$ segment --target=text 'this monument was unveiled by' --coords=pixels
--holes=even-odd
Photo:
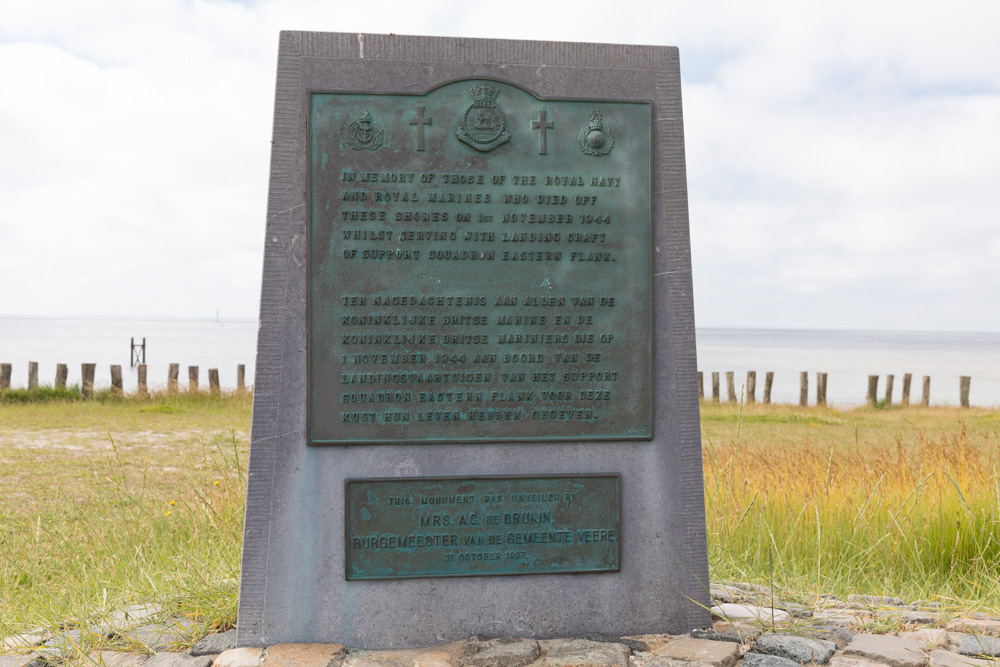
[[[604,634],[678,633],[707,624],[707,569],[678,50],[661,47],[286,32],[280,46],[238,629],[240,645],[264,646],[283,642],[335,642],[368,649],[425,646],[475,635],[552,637]]]

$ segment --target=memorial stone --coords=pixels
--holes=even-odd
[[[372,35],[284,32],[280,42],[238,627],[238,646],[264,646],[286,642],[330,642],[365,648],[408,648],[479,636],[545,637],[687,632],[710,622],[679,66],[676,48]]]

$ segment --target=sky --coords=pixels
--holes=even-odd
[[[335,0],[115,0],[0,0],[0,316],[256,318],[258,312],[278,36],[280,29],[668,45],[680,48],[696,323],[705,327],[906,330],[1000,331],[1000,39],[1000,3],[992,1],[682,2],[663,0],[544,2],[395,1],[352,3]]]

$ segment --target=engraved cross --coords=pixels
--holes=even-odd
[[[531,122],[531,129],[540,130],[539,141],[539,154],[547,154],[546,130],[551,129],[555,126],[552,121],[547,121],[547,114],[545,110],[539,110],[539,120]]]
[[[424,138],[424,125],[428,124],[432,125],[432,117],[424,117],[425,107],[423,106],[417,106],[417,116],[409,118],[409,124],[417,126],[417,134],[416,151],[425,151]]]

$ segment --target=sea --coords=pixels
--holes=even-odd
[[[834,406],[847,408],[865,403],[869,374],[879,374],[879,399],[884,398],[886,374],[895,375],[893,401],[899,402],[905,372],[912,374],[911,402],[920,402],[923,375],[931,378],[931,405],[959,405],[959,376],[971,376],[970,404],[994,409],[1000,406],[1000,333],[698,328],[696,333],[699,370],[703,371],[706,394],[711,392],[711,372],[720,372],[722,399],[726,398],[725,372],[734,372],[737,395],[743,391],[749,369],[757,372],[757,401],[762,400],[765,372],[774,372],[772,403],[798,403],[801,371],[809,372],[809,403],[815,402],[816,372],[828,373],[827,401]],[[28,361],[38,361],[40,383],[53,384],[57,362],[69,365],[69,385],[80,383],[81,363],[97,363],[96,388],[110,387],[110,364],[122,365],[126,392],[137,388],[137,370],[130,366],[131,341],[140,344],[145,338],[148,383],[151,388],[165,388],[169,363],[181,364],[180,385],[187,385],[187,366],[198,366],[201,385],[207,388],[209,368],[218,369],[223,388],[236,388],[237,364],[245,364],[247,385],[253,384],[257,320],[218,319],[59,319],[0,317],[0,363],[12,363],[12,387],[27,386]]]

